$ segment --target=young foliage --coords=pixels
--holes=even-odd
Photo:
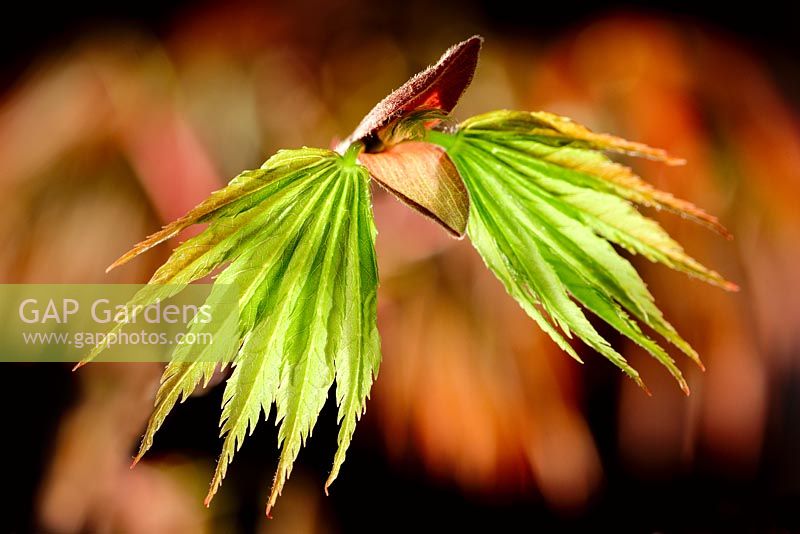
[[[306,149],[279,152],[257,170],[244,172],[187,215],[135,247],[119,264],[174,234],[179,228],[202,221],[210,224],[202,233],[179,246],[151,280],[151,284],[187,284],[225,265],[214,284],[237,286],[239,296],[238,327],[233,353],[219,356],[222,366],[231,361],[233,370],[225,388],[221,421],[222,452],[205,504],[209,503],[224,478],[228,465],[247,434],[252,433],[263,412],[266,419],[273,401],[276,405],[281,455],[268,506],[268,514],[288,477],[302,443],[310,435],[334,379],[341,426],[339,444],[328,485],[336,478],[379,365],[380,357],[376,318],[377,267],[374,249],[375,231],[366,169],[355,163],[356,149],[342,156],[328,150]],[[176,402],[185,399],[199,383],[207,384],[218,362],[189,357],[188,353],[176,353],[164,374],[155,407],[135,462],[139,460],[152,444],[153,437]]]
[[[586,317],[578,303],[649,352],[668,369],[688,394],[688,387],[673,359],[652,339],[641,330],[634,317],[652,329],[700,364],[699,356],[665,319],[633,266],[615,250],[611,243],[730,290],[736,287],[694,260],[653,220],[642,216],[628,200],[636,200],[644,204],[664,205],[718,227],[717,221],[694,207],[645,186],[631,170],[611,161],[598,150],[610,150],[672,162],[664,152],[607,135],[595,134],[568,120],[551,114],[499,111],[468,119],[452,133],[430,131],[429,139],[443,146],[463,177],[471,199],[468,235],[486,263],[525,310],[560,347],[578,360],[577,354],[567,341],[572,333],[613,362],[640,385],[644,386],[636,370],[599,334]]]
[[[376,319],[377,270],[374,247],[375,233],[368,182],[371,177],[408,205],[437,222],[455,238],[467,234],[487,264],[521,306],[562,349],[580,361],[569,341],[573,333],[644,386],[638,374],[593,326],[584,313],[585,308],[646,350],[668,369],[688,394],[688,387],[672,357],[639,326],[647,326],[700,364],[699,356],[663,317],[641,278],[614,245],[732,291],[735,286],[693,259],[654,221],[641,215],[634,204],[668,209],[728,235],[717,220],[696,207],[648,185],[626,167],[610,160],[603,152],[618,152],[678,164],[663,151],[589,130],[565,118],[542,112],[497,111],[472,118],[452,130],[440,127],[472,79],[482,41],[477,35],[450,48],[435,65],[418,74],[376,106],[336,151],[306,148],[280,151],[257,170],[246,171],[181,218],[144,240],[110,267],[116,267],[197,223],[208,227],[179,246],[132,302],[143,305],[170,297],[192,282],[218,272],[214,287],[236,287],[238,306],[212,328],[236,332],[224,343],[200,347],[180,345],[166,369],[135,464],[150,447],[155,434],[176,402],[183,401],[199,384],[206,385],[218,366],[233,366],[224,390],[221,421],[222,452],[205,503],[215,495],[238,448],[275,402],[281,454],[267,509],[268,516],[303,444],[310,435],[334,380],[340,427],[337,450],[325,491],[337,476],[379,366],[380,353]],[[81,365],[106,348],[102,344],[95,347]],[[214,291],[207,302],[221,311]],[[191,330],[201,334],[208,327],[193,323]]]
[[[382,133],[391,128],[392,123],[420,112],[428,112],[435,110],[445,114],[453,109],[471,82],[477,65],[483,38],[479,36],[474,36],[450,47],[440,58],[437,63],[418,73],[376,105],[365,116],[350,136],[341,143],[340,147],[345,149],[355,142],[364,142],[370,152],[379,148],[384,137]]]

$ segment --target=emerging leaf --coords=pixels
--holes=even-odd
[[[206,501],[207,505],[219,487],[229,464],[248,432],[252,432],[263,412],[266,419],[272,403],[276,402],[281,457],[267,508],[268,515],[288,476],[301,446],[310,434],[335,379],[340,424],[339,447],[326,487],[336,478],[379,365],[380,355],[376,319],[377,268],[374,249],[375,232],[366,169],[355,162],[358,146],[343,156],[328,150],[305,149],[279,152],[258,170],[245,172],[194,210],[135,248],[118,264],[198,221],[210,224],[201,234],[184,242],[155,274],[150,284],[186,284],[225,266],[214,284],[234,284],[239,290],[238,335],[221,361],[222,365],[232,361],[233,371],[225,387],[221,419],[222,451]],[[176,402],[184,400],[199,383],[207,383],[217,363],[200,361],[178,351],[165,371],[155,405],[136,462],[152,444],[153,437]]]
[[[366,166],[373,178],[403,201],[424,215],[437,221],[456,237],[462,237],[466,229],[469,206],[469,197],[458,172],[443,149],[430,143],[412,141],[395,145],[380,153],[374,154],[363,153],[359,157],[359,161]]]
[[[359,160],[370,169],[374,178],[406,204],[442,225],[449,233],[459,238],[463,236],[468,215],[468,196],[458,174],[446,155],[434,148],[429,148],[420,143],[409,143],[405,146],[400,146],[402,142],[423,140],[427,128],[439,123],[455,106],[474,75],[483,38],[474,36],[453,46],[444,53],[436,64],[417,74],[375,106],[364,118],[351,135],[337,146],[337,150],[342,151],[355,142],[364,142],[366,150]]]
[[[452,110],[472,80],[477,65],[479,53],[483,40],[481,36],[474,36],[452,46],[444,53],[436,64],[417,74],[377,104],[363,119],[353,132],[340,146],[347,148],[353,142],[364,141],[369,149],[380,131],[394,121],[410,112],[421,110],[440,110],[447,113]]]
[[[689,390],[676,364],[658,344],[642,332],[634,317],[660,334],[700,364],[699,357],[664,318],[634,267],[614,250],[613,243],[724,288],[735,290],[735,286],[689,257],[656,222],[641,215],[627,200],[645,194],[650,202],[657,203],[659,192],[638,186],[640,180],[631,171],[608,160],[598,149],[610,149],[667,160],[666,154],[646,146],[591,132],[565,119],[550,114],[503,111],[466,120],[454,133],[430,132],[430,140],[445,147],[464,180],[470,196],[468,234],[487,265],[503,283],[508,291],[565,352],[579,358],[566,339],[573,333],[610,360],[643,387],[639,374],[592,326],[577,303],[579,303],[646,350],[669,369],[684,390]]]

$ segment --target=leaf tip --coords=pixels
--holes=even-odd
[[[337,466],[330,474],[324,485],[324,492],[326,496],[329,496],[329,489],[332,484],[336,478],[338,473],[338,468]]]
[[[666,165],[671,166],[682,166],[687,164],[687,160],[683,158],[673,156],[665,152],[663,161]]]
[[[136,246],[119,257],[111,264],[104,270],[106,274],[120,266],[126,264],[133,258],[137,256],[143,252],[147,250],[147,248],[141,246],[141,243],[136,245]]]
[[[280,490],[273,488],[265,508],[265,514],[267,518],[272,519],[272,511],[275,505],[277,498],[280,494]]]
[[[725,280],[722,285],[722,289],[723,289],[730,292],[739,292],[740,290],[740,286],[732,282]]]
[[[477,58],[484,42],[483,36],[476,34],[454,45],[453,45],[449,51],[461,53],[466,53],[473,55]]]
[[[637,375],[635,376],[631,376],[637,385],[645,392],[647,396],[652,397],[653,395],[651,391],[641,378],[641,377]]]

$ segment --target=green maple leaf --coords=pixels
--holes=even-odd
[[[272,507],[290,473],[300,447],[309,436],[335,379],[340,424],[339,447],[327,485],[336,478],[379,365],[380,355],[376,319],[377,267],[374,248],[375,231],[366,169],[355,162],[359,144],[343,156],[329,150],[307,149],[280,151],[257,170],[244,172],[198,207],[137,246],[113,265],[119,265],[196,222],[210,224],[201,234],[184,242],[155,274],[148,287],[179,287],[205,276],[224,265],[214,284],[237,286],[239,298],[237,337],[217,360],[192,357],[190,344],[181,347],[165,370],[157,401],[135,462],[151,447],[154,435],[175,403],[186,398],[200,382],[205,386],[218,365],[231,362],[233,370],[224,390],[221,423],[222,451],[206,501],[207,505],[219,487],[231,460],[248,433],[252,433],[262,414],[266,418],[275,402],[282,452],[267,511]],[[136,302],[146,304],[166,295],[161,291],[144,292]]]
[[[592,326],[579,304],[649,352],[670,371],[687,394],[688,387],[672,357],[640,328],[634,318],[654,330],[702,366],[698,355],[664,318],[634,267],[613,248],[612,243],[731,291],[735,286],[691,258],[656,222],[641,215],[630,201],[672,209],[724,232],[716,220],[690,204],[647,186],[628,168],[610,161],[601,151],[615,151],[677,163],[662,151],[607,135],[593,133],[568,119],[547,113],[499,111],[468,119],[453,132],[430,131],[429,140],[444,147],[464,180],[470,196],[469,237],[489,267],[523,308],[562,349],[580,361],[567,339],[573,334],[605,356],[643,387],[639,374]]]
[[[442,125],[472,78],[482,40],[476,36],[449,49],[438,63],[419,74],[378,104],[336,151],[307,148],[279,151],[259,169],[246,171],[181,218],[144,240],[110,267],[114,268],[197,223],[209,226],[179,246],[132,302],[142,306],[174,295],[191,282],[218,272],[214,287],[236,287],[237,308],[226,315],[219,294],[212,291],[207,303],[226,317],[210,326],[192,323],[190,332],[233,332],[206,346],[179,345],[166,369],[135,464],[151,446],[154,435],[176,403],[184,401],[198,385],[206,386],[218,366],[233,366],[224,390],[221,421],[222,451],[205,504],[216,494],[231,460],[245,438],[275,403],[281,454],[267,509],[268,516],[303,444],[310,434],[335,380],[340,425],[338,447],[325,488],[337,477],[381,360],[376,321],[377,270],[374,247],[375,230],[368,184],[371,178],[457,238],[468,235],[490,269],[525,310],[562,349],[580,361],[569,340],[574,334],[644,386],[637,372],[596,330],[583,311],[587,309],[661,361],[688,394],[681,371],[663,347],[642,330],[643,324],[701,365],[698,355],[663,316],[636,270],[614,245],[731,291],[736,287],[694,260],[657,223],[638,212],[636,204],[671,210],[725,234],[718,221],[695,206],[649,186],[628,168],[610,160],[603,152],[619,152],[674,163],[663,151],[589,130],[565,118],[547,113],[497,111],[472,118],[452,129]],[[100,343],[81,364],[97,356],[106,346]]]

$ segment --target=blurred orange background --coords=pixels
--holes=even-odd
[[[692,254],[743,287],[730,295],[636,258],[662,310],[705,359],[705,374],[682,360],[693,394],[685,398],[666,372],[624,339],[615,340],[654,391],[648,398],[597,355],[583,349],[584,367],[564,356],[502,290],[467,241],[456,241],[378,188],[373,188],[381,281],[379,315],[383,352],[381,372],[339,481],[326,499],[321,488],[335,444],[335,412],[330,401],[270,522],[260,516],[277,458],[275,429],[263,425],[235,460],[217,501],[206,511],[201,501],[218,452],[219,388],[199,392],[167,420],[152,452],[135,471],[127,468],[153,402],[160,372],[157,364],[95,364],[75,374],[56,364],[4,364],[8,489],[9,532],[317,532],[434,527],[569,530],[704,532],[800,528],[795,508],[800,495],[800,364],[800,278],[796,273],[800,246],[799,50],[791,48],[790,13],[679,11],[667,3],[646,10],[601,3],[576,14],[496,2],[430,5],[411,1],[401,12],[372,3],[344,0],[319,4],[307,1],[293,5],[253,2],[151,5],[102,11],[61,8],[42,23],[48,38],[37,43],[23,27],[5,36],[17,51],[5,51],[0,108],[0,280],[4,283],[104,283],[145,281],[172,248],[166,246],[107,276],[103,269],[136,241],[187,210],[242,169],[256,167],[279,147],[324,146],[346,135],[372,105],[454,42],[478,32],[487,38],[476,78],[455,113],[460,118],[499,108],[546,110],[569,116],[592,127],[668,149],[689,162],[677,169],[631,161],[647,180],[716,214],[736,237],[730,242],[669,214],[652,213]]]

